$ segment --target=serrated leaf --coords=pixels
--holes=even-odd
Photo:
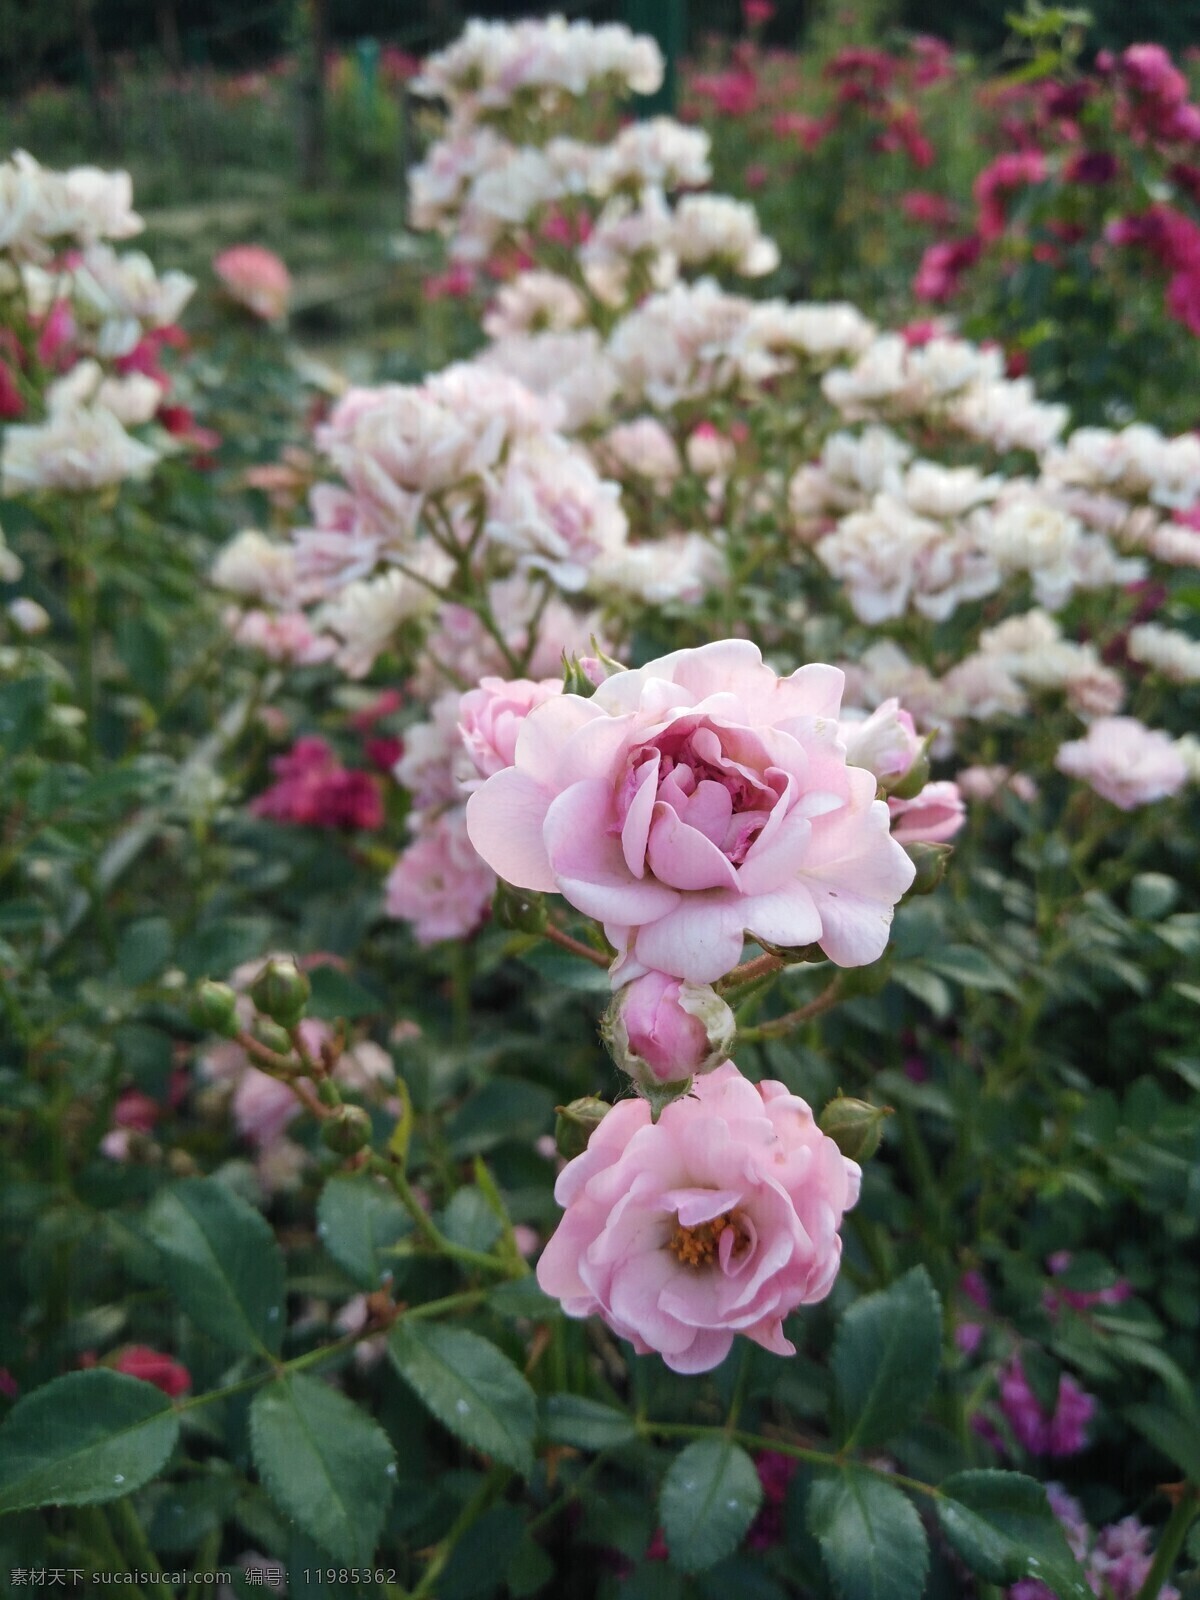
[[[921,1600],[930,1557],[922,1520],[905,1494],[893,1484],[860,1469],[849,1466],[833,1476],[818,1477],[812,1485],[807,1502],[807,1525],[817,1542],[840,1600]]]
[[[488,1305],[501,1316],[529,1320],[545,1320],[559,1317],[563,1314],[560,1303],[548,1296],[540,1289],[534,1276],[530,1274],[523,1277],[502,1282],[488,1293]]]
[[[311,989],[307,1010],[310,1015],[332,1021],[342,1018],[353,1020],[378,1014],[386,1009],[386,1004],[349,975],[334,966],[326,964],[315,967],[308,973]]]
[[[1020,998],[1020,991],[1010,976],[982,951],[971,945],[951,944],[926,956],[927,965],[964,988],[1005,992],[1014,998]]]
[[[936,1503],[939,1524],[950,1543],[972,1570],[989,1583],[1010,1585],[1027,1576],[1041,1580],[1062,1600],[1094,1600],[1092,1592],[1049,1505],[1043,1486],[1023,1474],[997,1471],[967,1471],[955,1475],[941,1484]]]
[[[1156,1404],[1138,1404],[1128,1408],[1125,1414],[1136,1429],[1170,1460],[1181,1469],[1193,1483],[1200,1484],[1200,1425],[1193,1411],[1178,1412]]]
[[[615,1407],[586,1397],[567,1394],[547,1396],[542,1405],[542,1434],[547,1440],[587,1450],[602,1450],[631,1442],[638,1436],[633,1417]]]
[[[924,1266],[911,1270],[886,1289],[858,1300],[842,1317],[835,1339],[832,1358],[839,1437],[844,1447],[866,1448],[883,1444],[918,1420],[934,1386],[941,1356],[941,1305]]]
[[[665,1476],[660,1499],[661,1519],[672,1565],[690,1573],[703,1570],[733,1552],[748,1529],[762,1502],[762,1487],[752,1460],[741,1447],[729,1440],[705,1439],[689,1444],[672,1463]]]
[[[367,1565],[374,1555],[391,1495],[396,1468],[393,1449],[382,1429],[354,1403],[321,1380],[301,1374],[279,1377],[256,1395],[250,1410],[250,1438],[255,1465],[273,1500],[294,1523],[339,1562]]]
[[[391,1249],[412,1230],[412,1222],[405,1208],[392,1192],[368,1176],[333,1176],[325,1185],[318,1202],[318,1234],[326,1250],[363,1290],[376,1290],[395,1279],[398,1262]]]
[[[162,972],[171,956],[173,936],[169,919],[162,916],[149,916],[134,921],[123,931],[117,951],[117,965],[122,981],[131,988],[147,982]]]
[[[149,1482],[164,1466],[178,1438],[178,1422],[165,1393],[148,1383],[101,1367],[62,1376],[21,1398],[0,1428],[0,1514],[43,1506],[97,1504],[127,1495]]]
[[[533,1467],[532,1441],[537,1425],[534,1391],[512,1362],[489,1341],[469,1330],[401,1320],[389,1336],[389,1353],[400,1374],[436,1419],[465,1443],[527,1476]]]
[[[891,972],[891,979],[926,1004],[937,1018],[943,1019],[949,1015],[953,1005],[952,994],[947,982],[924,966],[915,962],[895,963]]]
[[[474,1186],[464,1186],[455,1192],[439,1219],[442,1229],[453,1242],[465,1248],[482,1253],[488,1253],[502,1231],[502,1222],[481,1190]]]
[[[145,1217],[145,1232],[158,1250],[165,1282],[193,1322],[218,1342],[241,1352],[275,1355],[279,1351],[284,1322],[284,1262],[270,1226],[258,1212],[218,1180],[196,1178],[178,1182],[160,1194]]]
[[[555,1095],[540,1084],[506,1077],[492,1079],[463,1103],[451,1118],[447,1128],[447,1141],[451,1153],[457,1160],[485,1152],[505,1142],[530,1142],[553,1128]]]

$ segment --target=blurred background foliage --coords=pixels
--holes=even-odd
[[[292,44],[305,0],[69,0],[32,6],[25,0],[0,0],[0,93],[21,93],[46,76],[62,83],[84,83],[95,68],[94,50],[130,63],[165,57],[170,65],[243,70],[264,64]],[[1012,0],[960,0],[950,8],[941,0],[780,0],[763,36],[768,45],[795,47],[815,25],[832,19],[844,31],[856,35],[866,21],[945,36],[957,47],[986,55],[1002,49]],[[329,43],[342,46],[369,37],[423,53],[458,34],[474,8],[449,0],[323,0],[324,26]],[[1116,48],[1151,37],[1175,52],[1200,41],[1200,0],[1089,0],[1095,48]],[[564,0],[558,5],[533,5],[516,0],[490,0],[486,14],[500,19],[560,12],[600,20],[624,18],[628,0]],[[694,47],[710,32],[732,37],[744,31],[740,0],[687,0],[689,46]]]

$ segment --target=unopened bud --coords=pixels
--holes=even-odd
[[[292,1028],[302,1019],[311,993],[311,985],[306,975],[300,971],[291,957],[276,957],[269,960],[250,986],[249,994],[259,1012],[285,1028]]]
[[[275,1054],[286,1057],[291,1053],[292,1043],[285,1029],[268,1018],[258,1017],[255,1022],[251,1031],[256,1041]]]
[[[501,881],[497,886],[492,905],[493,918],[497,925],[505,929],[539,935],[546,927],[548,914],[544,896],[535,892],[518,888]]]
[[[558,1108],[555,1131],[555,1141],[558,1152],[564,1159],[570,1160],[584,1151],[593,1132],[611,1108],[609,1104],[595,1097],[582,1097]]]
[[[371,1119],[367,1112],[359,1106],[343,1104],[324,1122],[322,1133],[323,1141],[329,1149],[342,1156],[354,1155],[366,1146],[371,1137]]]
[[[954,852],[953,845],[919,842],[907,844],[904,848],[916,866],[916,875],[908,893],[919,895],[929,894],[937,888],[945,877],[949,861]]]
[[[587,665],[575,654],[570,655],[564,650],[562,654],[563,678],[563,693],[590,699],[604,676],[593,676],[588,670]]]
[[[192,1015],[197,1027],[224,1037],[232,1037],[238,1032],[238,1021],[236,1013],[237,995],[229,985],[207,979],[198,984],[192,1007]]]
[[[928,751],[929,740],[926,740],[919,754],[914,760],[907,772],[893,782],[883,779],[883,786],[888,794],[898,799],[911,799],[916,797],[930,779],[930,761]]]
[[[652,1100],[670,1087],[677,1089],[668,1099],[685,1091],[693,1075],[707,1073],[729,1058],[737,1027],[732,1010],[710,985],[689,984],[657,970],[633,980],[615,995],[601,1023],[601,1035],[616,1064],[631,1077],[642,1095]]]
[[[844,1156],[859,1163],[869,1160],[876,1152],[881,1141],[884,1121],[893,1114],[891,1107],[877,1107],[858,1099],[839,1095],[826,1105],[818,1120],[820,1130],[835,1141]]]

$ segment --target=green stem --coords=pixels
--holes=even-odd
[[[161,1565],[151,1546],[130,1499],[126,1496],[112,1504],[110,1513],[120,1528],[121,1540],[135,1564],[133,1569],[154,1575],[149,1588],[163,1600],[173,1600],[173,1593],[169,1585],[164,1581]]]
[[[96,759],[95,698],[95,671],[94,667],[96,612],[95,576],[88,564],[87,553],[81,530],[75,531],[75,546],[69,558],[69,607],[76,630],[77,670],[77,688],[84,719],[85,758],[88,768],[94,768]]]
[[[409,1600],[425,1600],[433,1594],[438,1580],[456,1544],[503,1489],[512,1475],[508,1468],[493,1467],[476,1492],[466,1504],[445,1536],[438,1544],[416,1588],[411,1591]]]
[[[550,922],[542,931],[542,936],[566,950],[601,967],[607,969],[610,963],[608,957],[559,929]]]
[[[386,1177],[412,1218],[417,1230],[434,1251],[458,1261],[464,1265],[510,1277],[523,1274],[527,1269],[523,1260],[518,1273],[511,1262],[461,1246],[450,1239],[439,1229],[421,1203],[400,1167],[374,1154],[370,1168]]]
[[[99,1505],[79,1508],[77,1515],[87,1540],[114,1573],[128,1574],[130,1569],[124,1556],[115,1541],[108,1521]],[[121,1592],[134,1596],[134,1600],[146,1600],[144,1592],[139,1586],[132,1584],[121,1584]]]
[[[1149,1572],[1134,1600],[1157,1600],[1161,1590],[1169,1578],[1192,1522],[1200,1508],[1200,1488],[1188,1482],[1180,1494],[1158,1544]]]
[[[811,1001],[790,1012],[742,1031],[739,1036],[740,1041],[753,1042],[782,1036],[835,1006],[842,996],[842,984],[840,975],[830,982],[826,988]]]
[[[638,1423],[638,1430],[644,1437],[653,1437],[732,1440],[751,1451],[770,1451],[818,1466],[835,1469],[846,1465],[841,1454],[793,1444],[787,1441],[737,1429],[697,1424],[675,1424],[647,1421]],[[895,1485],[934,1499],[942,1492],[934,1486],[913,1478],[877,1467],[866,1461],[854,1461],[855,1468],[880,1477]]]

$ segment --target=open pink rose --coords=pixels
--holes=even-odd
[[[702,1372],[721,1363],[738,1332],[779,1355],[795,1354],[782,1329],[783,1318],[802,1305],[820,1301],[832,1288],[841,1258],[840,1222],[857,1200],[861,1173],[818,1128],[808,1105],[776,1081],[753,1085],[729,1062],[696,1081],[692,1095],[668,1104],[656,1125],[644,1099],[622,1101],[605,1116],[583,1152],[560,1173],[554,1194],[566,1213],[538,1262],[537,1282],[574,1317],[598,1314],[640,1353],[658,1352],[675,1372]]]
[[[466,692],[459,703],[458,726],[465,746],[480,777],[486,778],[512,764],[518,735],[524,719],[535,705],[561,693],[563,686],[561,677],[536,681],[527,679],[503,680],[492,675],[480,679],[479,686]]]
[[[213,260],[213,269],[229,296],[264,321],[280,321],[286,316],[292,289],[292,279],[286,265],[278,255],[264,247],[253,244],[239,244],[220,252]]]
[[[561,894],[582,913],[600,919],[619,954],[613,976],[621,983],[654,969],[693,983],[713,983],[737,966],[745,934],[783,946],[818,944],[837,965],[856,966],[877,960],[887,942],[894,906],[913,880],[913,865],[888,833],[889,814],[870,771],[848,765],[837,727],[844,674],[829,665],[808,665],[781,680],[749,641],[727,640],[665,656],[636,671],[614,673],[587,699],[566,693],[533,709],[520,728],[513,765],[491,777],[467,802],[468,833],[477,851],[502,878],[520,888]]]

